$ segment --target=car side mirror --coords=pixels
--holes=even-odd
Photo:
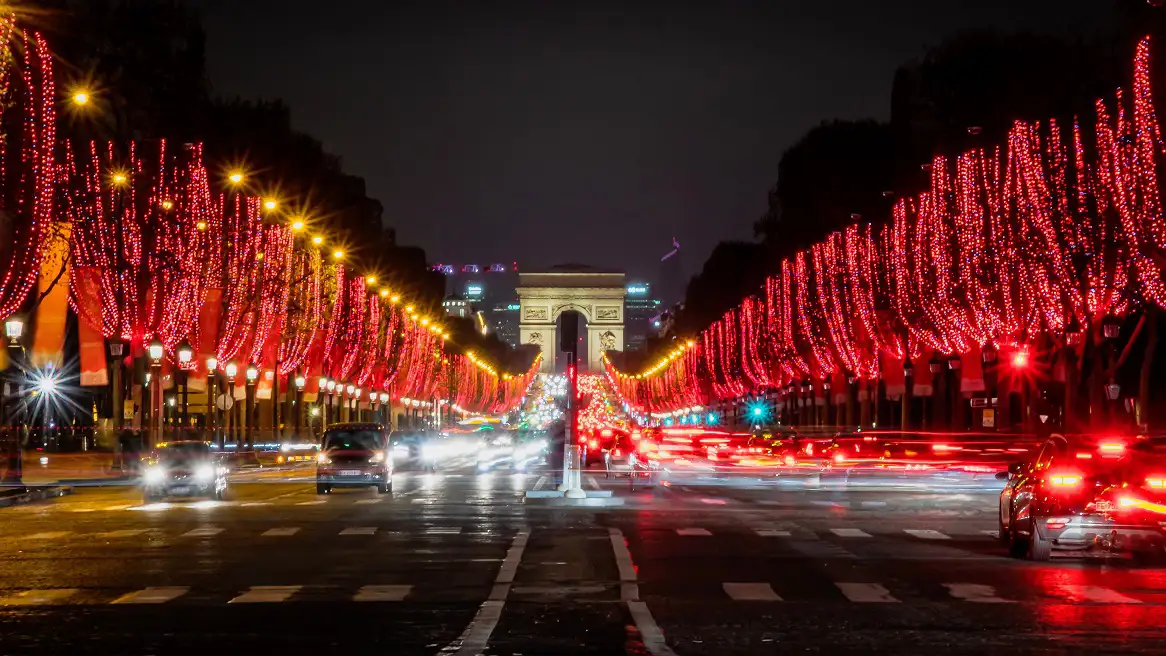
[[[997,472],[995,476],[996,480],[1008,480],[1012,475],[1008,472]]]
[[[1015,462],[1008,465],[1008,473],[1013,475],[1021,473],[1020,472],[1023,464],[1019,462]]]

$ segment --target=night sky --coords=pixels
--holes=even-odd
[[[526,269],[568,261],[622,269],[652,278],[674,235],[681,243],[685,271],[695,273],[717,240],[752,238],[752,224],[763,212],[781,152],[812,126],[827,118],[887,118],[894,67],[955,32],[979,26],[1063,33],[1088,32],[1105,0],[872,0],[653,2],[458,2],[389,0],[189,0],[202,14],[208,35],[208,69],[217,94],[283,98],[291,105],[295,126],[314,135],[344,160],[346,171],[364,177],[402,243],[423,246],[432,262],[517,262]]]

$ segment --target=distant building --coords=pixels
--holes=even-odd
[[[645,347],[648,336],[655,333],[652,319],[661,313],[661,301],[653,297],[650,283],[644,282],[633,282],[626,285],[625,308],[625,351],[636,351],[641,350]]]
[[[447,316],[462,318],[468,318],[472,313],[472,308],[470,303],[462,297],[454,295],[450,295],[445,298],[442,303],[443,310]]]
[[[518,268],[516,261],[509,266],[501,263],[485,264],[435,264],[432,269],[443,274],[446,279],[446,294],[463,300],[467,303],[466,314],[457,316],[469,317],[475,312],[481,312],[488,330],[497,334],[501,340],[514,346],[518,345],[518,299],[516,290],[518,283]]]

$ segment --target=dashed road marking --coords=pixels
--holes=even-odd
[[[134,537],[146,533],[148,529],[124,529],[120,530],[117,530],[100,533],[97,534],[97,537],[106,538],[119,538]]]
[[[652,615],[646,603],[639,600],[636,568],[632,561],[630,551],[621,531],[615,528],[609,528],[609,535],[621,580],[621,600],[626,603],[645,650],[653,656],[677,656],[667,644],[662,631]]]
[[[295,585],[288,586],[251,586],[248,591],[230,600],[228,603],[273,603],[284,602],[301,589],[303,586]]]
[[[684,536],[711,536],[712,534],[708,530],[701,528],[684,528],[676,530],[677,535]]]
[[[402,601],[412,591],[413,585],[364,585],[356,594],[353,599],[355,602],[377,602]]]
[[[938,531],[927,529],[904,529],[904,532],[918,538],[932,540],[949,540],[951,538],[945,534]]]
[[[598,482],[594,477],[590,476],[586,476],[586,481],[587,479],[588,484],[592,489],[597,490],[601,489],[601,488]]]
[[[863,603],[897,603],[900,601],[892,596],[886,588],[881,585],[872,583],[844,582],[835,582],[835,586],[852,602]]]
[[[968,583],[945,583],[943,587],[947,588],[952,597],[970,602],[985,603],[1012,603],[1013,600],[1004,599],[996,595],[995,587],[989,585]]]
[[[382,503],[383,499],[378,498],[376,499],[359,499],[355,501],[355,504],[360,505],[368,505]]]
[[[278,527],[267,530],[260,535],[267,537],[283,537],[295,535],[300,529],[297,527]]]
[[[990,536],[994,538],[999,538],[999,530],[981,530],[980,532],[981,534]]]
[[[529,529],[523,529],[516,535],[499,571],[489,599],[482,603],[475,615],[461,635],[439,652],[439,655],[462,654],[467,656],[480,654],[486,649],[489,639],[499,620],[518,566],[530,535]]]
[[[182,535],[185,537],[209,537],[214,536],[222,532],[223,528],[209,527],[194,529]]]
[[[441,535],[460,534],[462,531],[462,527],[433,527],[426,529],[425,534]]]
[[[327,503],[327,500],[314,500],[310,501],[299,502],[294,505],[301,506],[319,505]]]
[[[349,527],[340,531],[339,535],[372,535],[376,533],[377,527]]]
[[[749,582],[726,582],[722,584],[723,588],[730,598],[737,601],[782,601],[781,597],[775,592],[769,583]]]
[[[243,507],[250,507],[269,506],[273,504],[268,501],[260,501],[258,502],[248,502],[240,504],[242,508]]]
[[[27,590],[0,598],[0,606],[20,606],[45,605],[64,600],[76,593],[77,589],[61,588],[57,589],[39,589]]]
[[[860,529],[848,528],[835,528],[829,530],[834,534],[840,537],[865,538],[873,537],[870,534]]]
[[[127,509],[132,506],[129,504],[121,504],[119,505],[114,505],[105,507],[101,510],[108,511],[118,511]]]
[[[52,531],[50,532],[41,532],[25,536],[25,539],[36,540],[46,540],[57,539],[69,535],[70,531]]]
[[[189,587],[148,587],[143,589],[126,594],[110,602],[112,604],[159,604],[168,602],[184,595],[189,591]]]
[[[1114,604],[1137,604],[1142,602],[1134,598],[1123,595],[1111,589],[1098,586],[1064,584],[1059,587],[1065,596],[1074,601]]]
[[[767,529],[755,529],[756,534],[761,537],[791,537],[791,532],[787,530]]]

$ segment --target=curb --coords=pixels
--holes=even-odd
[[[0,508],[25,504],[36,501],[63,496],[72,492],[72,487],[66,486],[53,486],[30,490],[20,494],[4,496],[0,496]]]

